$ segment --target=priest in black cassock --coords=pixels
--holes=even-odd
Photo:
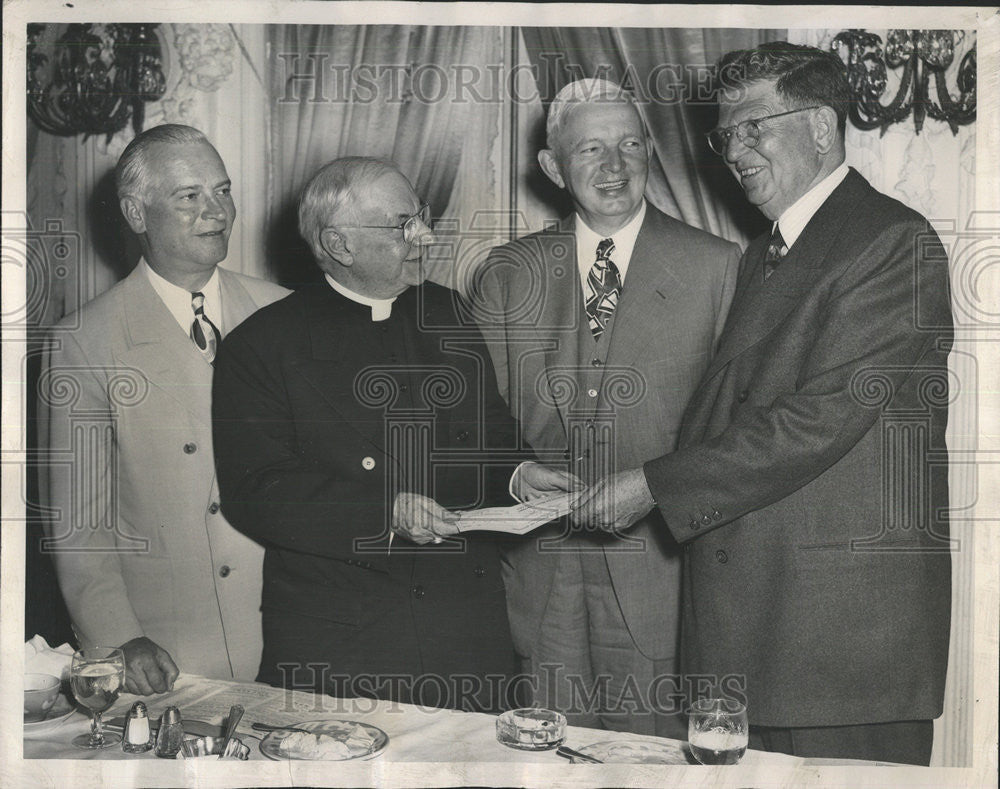
[[[266,546],[262,600],[264,646],[258,680],[280,686],[470,710],[496,711],[516,702],[515,666],[494,532],[467,533],[453,538],[461,509],[509,504],[576,486],[574,476],[527,461],[517,449],[517,427],[499,394],[487,351],[475,326],[460,323],[456,293],[422,281],[421,248],[434,240],[428,211],[394,163],[352,156],[327,164],[308,183],[299,202],[299,227],[326,279],[259,311],[226,337],[216,360],[213,389],[214,442],[223,510],[230,524]]]

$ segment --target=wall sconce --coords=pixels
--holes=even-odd
[[[50,45],[53,58],[41,51],[46,24],[29,24],[27,38],[27,110],[29,116],[39,128],[48,133],[60,136],[107,134],[107,142],[131,120],[136,133],[141,131],[144,115],[144,104],[162,98],[166,88],[161,47],[155,31],[157,24],[70,24],[59,39]]]
[[[926,117],[947,122],[953,134],[957,134],[959,126],[974,123],[976,115],[976,49],[974,44],[961,60],[956,77],[958,100],[952,98],[945,81],[945,72],[954,60],[956,31],[942,30],[888,30],[884,54],[881,37],[866,31],[854,29],[840,32],[831,43],[831,48],[843,58],[842,49],[847,48],[846,66],[854,100],[848,111],[854,126],[865,131],[880,127],[882,136],[891,124],[906,120],[912,109],[916,133],[920,133]],[[903,68],[899,89],[895,97],[886,106],[879,101],[888,85],[887,68]],[[957,36],[960,43],[965,33],[958,31]],[[934,83],[934,95],[930,94],[932,78]]]

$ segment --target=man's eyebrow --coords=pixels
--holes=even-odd
[[[191,184],[187,185],[183,185],[176,188],[171,194],[177,194],[181,192],[192,190],[196,191],[202,186],[199,184]],[[222,187],[231,186],[231,179],[225,179],[212,186],[213,190]]]

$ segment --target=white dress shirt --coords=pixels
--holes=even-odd
[[[615,245],[611,258],[619,272],[621,281],[624,285],[629,262],[646,213],[646,203],[644,199],[638,214],[622,228],[611,236],[600,235],[590,228],[577,213],[575,220],[575,236],[577,251],[577,260],[583,294],[587,294],[587,279],[596,259],[596,254],[599,243],[605,238],[612,238]]]
[[[787,248],[790,249],[816,212],[849,173],[847,163],[843,163],[801,197],[780,216],[775,224],[780,228],[781,234]]]
[[[373,322],[379,322],[388,319],[391,314],[392,305],[396,298],[386,299],[378,299],[358,294],[342,285],[328,274],[324,274],[326,280],[333,289],[348,299],[371,308]]]
[[[154,271],[143,258],[139,263],[143,268],[153,288],[184,331],[189,336],[194,317],[191,292],[170,282]],[[223,323],[222,301],[219,275],[216,267],[208,281],[200,290],[205,298],[203,307],[205,316],[217,327],[221,336],[225,334]]]

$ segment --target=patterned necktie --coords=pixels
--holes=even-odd
[[[618,269],[610,257],[616,247],[611,237],[600,241],[597,248],[596,259],[588,275],[587,281],[586,310],[589,320],[589,324],[595,341],[600,339],[616,308],[622,287]]]
[[[787,253],[788,249],[783,238],[777,223],[774,228],[764,257],[763,270],[763,277],[765,281],[769,278],[780,264],[782,260]]]
[[[218,329],[204,313],[204,307],[205,295],[200,292],[192,292],[192,306],[194,313],[194,318],[190,331],[191,338],[208,362],[212,363],[216,355],[217,347],[222,338]]]

